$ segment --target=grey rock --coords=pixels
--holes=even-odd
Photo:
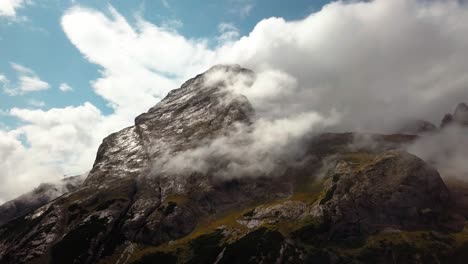
[[[373,233],[383,227],[389,227],[401,229],[441,228],[441,220],[451,203],[448,190],[437,171],[417,157],[403,151],[392,150],[381,153],[363,165],[362,163],[357,167],[345,161],[338,163],[327,183],[324,191],[325,195],[318,203],[313,210],[314,215],[326,219],[331,227],[331,236],[350,237]]]

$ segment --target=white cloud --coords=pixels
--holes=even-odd
[[[21,8],[28,4],[31,4],[31,1],[25,0],[3,0],[1,1],[0,2],[0,17],[2,16],[11,17],[15,17],[16,15],[16,10]]]
[[[219,35],[218,40],[222,43],[233,41],[239,38],[240,34],[238,29],[235,25],[231,23],[227,23],[223,22],[218,25],[218,30],[220,34],[220,37]]]
[[[3,89],[5,93],[11,96],[24,94],[26,93],[39,91],[49,89],[50,85],[46,82],[40,79],[38,75],[32,70],[19,64],[11,63],[11,67],[16,71],[17,76],[17,80],[16,84],[12,85],[10,81],[3,75],[0,75],[0,82],[3,83]]]
[[[134,29],[115,9],[111,8],[109,17],[97,11],[80,7],[76,7],[67,11],[62,20],[63,29],[72,42],[84,55],[91,62],[101,66],[103,70],[102,77],[92,83],[97,94],[105,98],[116,111],[124,112],[130,117],[147,110],[151,106],[162,98],[168,91],[177,87],[182,80],[208,67],[214,56],[213,52],[208,49],[206,43],[188,40],[174,32],[152,24],[139,18],[137,24]]]
[[[46,110],[35,110],[12,108],[8,114],[17,118],[26,124],[11,131],[0,131],[0,168],[2,168],[2,174],[0,178],[0,200],[8,200],[35,187],[42,182],[55,182],[67,175],[76,175],[85,172],[93,161],[97,146],[108,131],[102,129],[104,123],[102,115],[98,109],[88,102],[80,106]],[[97,138],[94,133],[98,134],[101,139]],[[26,140],[26,144],[20,142]]]
[[[220,42],[217,47],[210,47],[207,40],[193,40],[139,18],[134,26],[114,9],[110,8],[110,15],[89,8],[73,7],[64,14],[61,23],[68,38],[88,61],[102,68],[100,77],[92,82],[93,89],[113,107],[114,113],[105,117],[91,104],[47,111],[16,109],[10,113],[28,124],[8,133],[9,146],[18,150],[16,157],[40,157],[39,165],[35,163],[28,167],[31,178],[37,177],[34,167],[53,163],[51,168],[78,173],[88,170],[92,164],[97,147],[104,136],[111,132],[132,124],[134,117],[155,104],[171,89],[178,87],[182,82],[216,63],[238,63],[257,72],[259,77],[251,88],[233,85],[232,89],[247,96],[251,100],[262,119],[274,124],[278,120],[295,120],[299,112],[324,117],[335,111],[342,121],[333,129],[342,130],[388,131],[406,118],[424,118],[438,123],[442,115],[460,101],[467,100],[468,64],[465,59],[468,49],[468,6],[458,1],[377,0],[361,2],[335,2],[301,20],[287,21],[281,18],[271,18],[260,21],[247,36]],[[26,149],[17,138],[22,134],[32,147]],[[3,163],[0,167],[3,172],[12,168]],[[10,189],[0,187],[0,193]],[[11,198],[11,193],[3,198]]]
[[[388,1],[382,0],[368,2],[337,2],[327,5],[320,11],[302,20],[288,22],[281,18],[270,18],[259,22],[250,34],[231,44],[221,47],[218,52],[222,62],[235,62],[258,71],[274,69],[290,76],[296,80],[297,86],[293,93],[268,98],[273,110],[299,112],[313,110],[322,113],[335,109],[344,115],[339,128],[345,130],[387,131],[406,118],[424,118],[437,123],[442,114],[462,100],[468,99],[468,90],[466,89],[468,64],[463,58],[463,54],[468,50],[468,38],[462,33],[468,29],[468,7],[456,1]]]
[[[68,92],[73,91],[73,89],[69,84],[65,83],[61,83],[59,87],[59,89],[63,92]]]
[[[408,147],[408,151],[435,165],[443,177],[453,177],[465,180],[468,180],[468,164],[465,159],[468,155],[468,129],[466,128],[455,126],[447,127],[439,133],[429,134],[424,135],[411,145]]]
[[[314,130],[326,127],[339,121],[339,116],[333,115],[325,117],[313,112],[311,113],[298,113],[295,117],[281,118],[272,120],[264,119],[257,120],[252,127],[239,126],[228,134],[215,139],[199,147],[180,152],[169,152],[156,159],[154,166],[155,171],[170,175],[189,175],[194,172],[204,174],[209,173],[217,177],[228,178],[274,176],[279,176],[287,169],[287,165],[292,165],[301,161],[303,150],[301,146],[302,141],[307,134]],[[222,165],[218,167],[214,166],[214,162]]]

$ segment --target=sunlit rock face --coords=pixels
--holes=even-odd
[[[160,102],[146,113],[142,114],[135,119],[135,126],[124,129],[105,138],[98,151],[94,166],[85,184],[94,184],[113,178],[136,176],[141,174],[144,169],[149,167],[148,161],[156,159],[160,155],[168,151],[175,152],[196,147],[206,141],[230,130],[235,123],[242,123],[249,124],[254,114],[253,109],[246,97],[234,94],[226,89],[226,84],[222,82],[206,82],[212,72],[221,72],[232,75],[244,75],[252,80],[256,77],[253,72],[236,65],[218,65],[186,82],[178,89],[173,90]]]
[[[415,135],[368,135],[353,133],[329,133],[308,135],[301,143],[301,155],[293,164],[283,163],[269,174],[229,177],[220,177],[211,172],[226,169],[226,163],[219,159],[213,159],[206,170],[166,171],[159,165],[167,156],[199,148],[220,137],[226,137],[241,126],[247,131],[256,123],[255,112],[247,98],[227,88],[230,80],[212,77],[218,73],[222,76],[241,77],[247,86],[255,82],[255,73],[236,65],[219,65],[189,80],[148,111],[135,119],[135,125],[124,129],[105,138],[99,148],[93,168],[83,184],[50,202],[0,227],[0,263],[310,263],[318,260],[323,263],[348,263],[353,259],[376,264],[381,254],[373,255],[368,252],[392,252],[391,245],[355,244],[388,233],[388,229],[394,230],[392,234],[403,234],[392,241],[398,246],[406,241],[408,232],[424,232],[423,240],[434,242],[433,232],[442,240],[453,239],[451,232],[461,232],[464,222],[453,209],[450,194],[436,170],[420,159],[401,150],[406,145],[418,139]],[[452,243],[442,251],[431,251],[432,247],[392,254],[396,258],[420,256],[453,257],[460,251],[460,244]],[[346,243],[352,243],[355,249],[351,255]]]

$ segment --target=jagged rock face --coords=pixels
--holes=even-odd
[[[436,170],[417,157],[402,151],[387,151],[375,156],[365,157],[358,163],[342,161],[338,163],[324,190],[324,197],[314,209],[314,214],[326,219],[332,227],[330,235],[345,238],[373,233],[383,227],[391,227],[399,229],[412,229],[437,228],[450,204],[449,192]],[[455,226],[455,229],[463,228],[463,222],[461,226]]]
[[[443,118],[441,122],[441,123],[440,127],[443,128],[447,127],[448,125],[453,124],[453,118],[452,114],[446,114]]]
[[[105,184],[106,181],[127,177],[135,177],[141,174],[141,173],[147,165],[148,160],[148,156],[144,148],[143,143],[140,137],[137,133],[135,127],[129,127],[111,135],[105,138],[99,148],[93,168],[85,181],[84,185],[99,185]]]
[[[253,109],[245,96],[235,95],[222,87],[226,84],[217,82],[213,83],[208,80],[213,72],[221,71],[239,75],[245,75],[253,80],[255,76],[252,71],[235,66],[218,66],[211,69],[202,75],[199,75],[183,84],[181,88],[171,91],[167,97],[146,113],[139,116],[135,119],[136,129],[144,142],[150,157],[155,158],[166,150],[178,151],[195,147],[200,141],[212,138],[223,132],[228,132],[231,125],[237,122],[250,123],[253,116]]]
[[[105,139],[99,149],[93,169],[87,179],[85,184],[92,184],[101,183],[107,179],[140,175],[144,169],[148,169],[148,160],[154,160],[163,153],[180,151],[192,148],[222,133],[229,132],[231,126],[237,122],[249,124],[255,112],[245,96],[233,94],[225,88],[225,83],[219,82],[215,83],[209,82],[210,75],[215,72],[227,72],[231,74],[244,75],[253,80],[255,76],[253,72],[236,65],[232,66],[219,65],[187,81],[178,89],[173,90],[160,102],[146,113],[139,116],[135,119],[135,125],[111,135]]]
[[[29,193],[24,194],[13,200],[7,202],[0,206],[0,226],[8,222],[29,212],[33,211],[64,194],[76,190],[80,186],[86,176],[84,175],[65,178],[60,182],[55,184],[47,183],[42,184]]]
[[[459,103],[461,104],[458,104],[453,114],[446,114],[442,120],[441,124],[441,128],[448,127],[446,126],[453,125],[468,126],[468,105],[464,103]]]
[[[9,222],[0,229],[0,263],[156,263],[299,263],[344,261],[333,249],[319,250],[310,248],[333,238],[330,234],[353,234],[358,219],[368,232],[361,232],[366,235],[382,226],[401,228],[422,227],[439,228],[437,215],[441,215],[450,202],[444,185],[437,173],[418,158],[402,152],[384,152],[415,140],[418,136],[406,135],[361,135],[350,133],[313,135],[304,141],[304,160],[288,168],[281,175],[231,179],[218,178],[210,174],[190,173],[176,176],[159,170],[153,164],[164,155],[193,148],[221,135],[226,135],[239,123],[249,126],[254,120],[254,111],[246,98],[227,89],[223,80],[212,81],[211,74],[218,72],[240,75],[253,82],[256,76],[252,71],[236,66],[220,65],[188,81],[147,112],[137,117],[134,126],[126,128],[107,137],[99,148],[94,166],[84,184],[74,191],[66,194],[26,215]],[[356,145],[357,138],[365,139]],[[369,217],[365,223],[360,217]],[[397,223],[399,216],[404,223]]]

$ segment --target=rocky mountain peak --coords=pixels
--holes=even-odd
[[[430,122],[425,120],[411,120],[413,121],[406,122],[402,128],[398,131],[399,133],[408,134],[420,134],[434,132],[438,129],[437,128],[436,126]]]
[[[468,126],[468,105],[465,103],[459,103],[455,109],[455,110],[453,114],[446,114],[442,120],[441,124],[441,128],[443,128],[447,126],[455,124],[455,125]]]
[[[98,183],[107,178],[114,178],[140,175],[148,165],[148,160],[153,160],[164,153],[181,151],[195,147],[207,140],[230,130],[233,124],[238,123],[250,124],[254,115],[254,110],[245,96],[235,93],[227,88],[227,78],[244,78],[252,81],[255,76],[253,72],[238,65],[217,65],[187,81],[180,88],[170,91],[166,97],[147,112],[136,117],[135,125],[113,134],[105,139],[99,149],[95,163],[86,183]]]

